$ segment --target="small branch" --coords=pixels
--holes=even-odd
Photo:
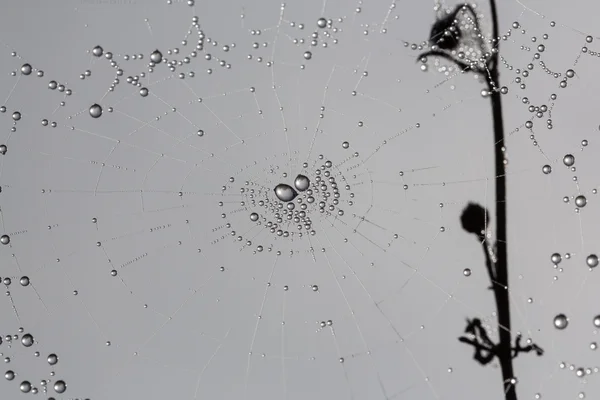
[[[472,321],[467,320],[467,326],[464,331],[469,335],[458,338],[460,342],[470,345],[474,348],[475,352],[473,358],[482,365],[487,365],[497,357],[502,365],[503,355],[501,351],[501,344],[496,344],[492,342],[482,324],[480,319],[477,318]],[[510,353],[511,360],[515,358],[521,353],[528,353],[534,350],[538,356],[543,355],[544,350],[535,344],[533,344],[523,347],[521,345],[522,335],[517,335],[514,346],[510,346]],[[507,384],[511,379],[503,381]]]

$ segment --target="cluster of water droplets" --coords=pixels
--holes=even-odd
[[[192,47],[194,48],[181,57],[181,51],[179,47],[168,49],[165,56],[158,48],[148,55],[149,61],[146,66],[146,70],[126,77],[124,82],[138,88],[140,97],[147,97],[150,93],[150,89],[142,84],[142,79],[152,74],[159,65],[163,65],[179,79],[194,78],[198,72],[189,68],[195,59],[202,58],[208,62],[217,62],[219,66],[225,69],[231,69],[231,64],[224,59],[205,50],[205,46],[210,45],[214,47],[218,46],[218,42],[206,36],[204,30],[200,29],[199,18],[195,15],[192,19],[192,25],[181,45],[185,47]],[[125,74],[125,70],[112,52],[106,51],[101,45],[97,45],[90,50],[93,56],[106,59],[115,71],[115,77],[108,90],[112,92],[117,88]],[[103,106],[96,103],[89,107],[89,115],[93,118],[100,118],[103,113]],[[144,60],[144,54],[126,54],[122,56],[124,62]],[[235,43],[222,45],[221,49],[223,53],[227,53],[236,48]],[[64,92],[64,85],[60,85],[52,80],[49,85],[50,89],[57,89]],[[91,75],[91,71],[87,70],[79,76],[82,80]],[[195,32],[196,42],[188,40]],[[214,68],[208,68],[205,73],[212,74]],[[203,136],[204,131],[198,130],[198,136]],[[188,72],[176,72],[180,69],[184,69]],[[111,106],[109,112],[113,111]]]
[[[344,216],[344,211],[340,206],[340,199],[342,193],[338,179],[345,181],[343,175],[336,174],[332,162],[327,160],[310,174],[311,178],[303,174],[298,174],[293,181],[293,185],[282,183],[277,184],[273,189],[274,199],[265,190],[255,194],[250,188],[250,196],[257,194],[260,199],[250,198],[251,206],[257,206],[260,210],[252,211],[249,216],[250,221],[260,225],[264,225],[269,232],[279,237],[290,238],[296,237],[301,238],[304,234],[315,235],[317,232],[314,225],[314,219],[321,215],[325,218],[335,215],[339,217]],[[265,248],[262,244],[257,246],[255,251],[260,252]],[[351,186],[347,184],[343,186],[343,191],[350,191]],[[353,206],[353,200],[345,201],[349,206]],[[252,241],[248,240],[245,246],[252,246]],[[310,164],[304,163],[302,168],[307,169]],[[237,236],[238,242],[245,239],[241,236]],[[354,198],[354,193],[348,193],[349,198]],[[324,156],[320,155],[318,160],[323,160]],[[273,250],[270,245],[267,250]],[[231,233],[235,237],[235,230]],[[285,172],[284,177],[289,176]]]
[[[18,382],[19,390],[23,393],[37,394],[42,393],[48,396],[48,400],[56,400],[51,393],[52,390],[57,395],[63,395],[67,390],[67,383],[61,379],[54,379],[55,371],[53,370],[60,360],[56,353],[51,353],[46,356],[46,364],[52,368],[47,377],[39,381],[39,386],[33,383],[28,379],[18,380],[20,374],[10,367],[12,362],[14,357],[18,353],[18,357],[24,357],[20,352],[12,352],[13,345],[20,345],[27,349],[34,347],[37,343],[32,334],[24,333],[24,328],[19,328],[19,334],[5,335],[4,338],[0,337],[0,345],[6,346],[9,353],[15,353],[15,355],[8,355],[0,352],[0,356],[4,356],[4,363],[9,367],[4,373],[4,378],[8,381],[13,382]],[[40,358],[41,354],[38,350],[33,353],[34,358]]]

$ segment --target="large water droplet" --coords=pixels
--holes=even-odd
[[[259,215],[256,213],[251,213],[250,216],[251,221],[255,221],[254,222],[258,220],[259,219]]]
[[[90,106],[89,111],[90,116],[94,118],[98,118],[102,115],[102,111],[103,111],[101,106],[97,104],[92,104],[94,105]]]
[[[20,385],[20,390],[24,393],[28,393],[31,391],[32,387],[31,383],[28,381],[23,381]]]
[[[293,200],[297,195],[297,192],[290,186],[286,184],[280,184],[276,186],[274,190],[276,195],[278,199],[284,202],[288,202]]]
[[[562,258],[560,254],[558,253],[553,253],[551,256],[551,260],[553,264],[559,264],[562,260]]]
[[[30,347],[33,345],[34,341],[33,336],[30,334],[26,334],[22,336],[21,341],[22,345],[26,347]]]
[[[53,365],[57,364],[58,360],[58,356],[55,354],[50,354],[49,356],[48,354],[47,360],[48,364]]]
[[[162,60],[162,54],[159,50],[155,50],[152,54],[151,52],[150,59],[151,61],[156,64],[160,63]]]
[[[308,189],[310,184],[310,181],[308,177],[304,175],[300,174],[295,178],[294,185],[298,191],[304,191]]]
[[[10,381],[14,379],[15,377],[15,373],[11,370],[9,370],[5,372],[5,379]]]
[[[568,166],[568,167],[572,166],[575,162],[575,158],[572,154],[568,154],[564,156],[563,161],[564,165]]]
[[[568,325],[568,318],[563,314],[558,314],[554,319],[554,324],[555,328],[562,330],[566,328]]]
[[[594,267],[598,266],[599,262],[598,256],[595,254],[591,254],[586,258],[586,262],[587,264],[590,268],[596,268]]]
[[[54,386],[54,390],[58,393],[64,393],[66,390],[67,386],[65,382],[61,380],[59,380],[55,382]]]
[[[103,49],[100,45],[96,46],[92,49],[92,54],[97,57],[98,57],[102,56],[103,52]]]
[[[0,243],[4,245],[8,245],[10,242],[10,237],[7,235],[2,235],[0,238]]]
[[[593,322],[594,326],[600,328],[600,315],[598,315],[594,317]]]
[[[575,198],[575,203],[577,207],[585,207],[586,203],[587,205],[587,200],[585,196],[581,195],[580,195]]]
[[[26,63],[21,66],[20,70],[23,75],[30,75],[32,71],[32,68],[30,64]]]
[[[327,20],[324,18],[319,18],[317,21],[317,26],[320,28],[325,28],[327,25]]]

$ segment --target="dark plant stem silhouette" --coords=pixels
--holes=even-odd
[[[494,358],[498,358],[502,373],[505,400],[518,400],[515,388],[516,381],[513,373],[512,359],[516,357],[521,353],[527,353],[533,351],[539,356],[543,355],[543,349],[535,344],[530,344],[526,346],[521,346],[522,335],[517,336],[513,347],[510,326],[510,301],[508,287],[508,271],[506,259],[500,259],[502,243],[498,240],[493,248],[487,241],[487,233],[486,226],[489,221],[487,210],[475,203],[470,203],[464,210],[461,216],[462,227],[468,232],[475,234],[482,247],[485,256],[487,272],[491,282],[489,289],[494,292],[497,311],[499,334],[499,343],[495,343],[490,339],[480,319],[468,320],[465,331],[467,335],[459,338],[461,342],[473,346],[475,350],[474,359],[484,366],[490,363]]]
[[[486,52],[482,37],[475,38],[484,56],[480,60],[468,61],[455,57],[455,49],[459,47],[463,34],[457,23],[457,17],[460,12],[470,13],[475,28],[475,32],[479,34],[478,18],[473,8],[468,4],[458,5],[452,13],[437,21],[432,28],[430,40],[433,48],[419,57],[419,61],[425,61],[428,55],[449,59],[465,71],[473,71],[486,76],[487,92],[491,102],[494,136],[495,185],[496,209],[496,241],[494,247],[489,244],[487,238],[487,225],[489,221],[487,210],[476,204],[470,203],[465,209],[461,217],[463,227],[467,232],[475,234],[482,245],[486,260],[486,265],[495,299],[499,334],[499,343],[493,343],[479,319],[468,320],[465,332],[468,336],[459,337],[460,341],[474,347],[475,351],[474,359],[484,366],[497,358],[501,368],[505,400],[517,400],[516,383],[512,361],[519,353],[533,351],[538,355],[543,355],[543,350],[535,344],[521,347],[521,335],[516,336],[515,345],[512,344],[510,305],[507,236],[507,204],[506,175],[504,151],[504,133],[501,92],[499,82],[498,60],[499,48],[498,16],[495,0],[489,0],[492,24],[492,48]]]
[[[508,263],[507,228],[507,202],[505,158],[503,150],[504,142],[504,133],[501,92],[493,89],[491,85],[499,86],[498,57],[498,50],[493,55],[493,62],[490,71],[490,80],[488,80],[488,87],[491,93],[490,97],[493,117],[494,133],[495,172],[496,220],[496,275],[492,283],[496,303],[499,332],[499,347],[497,352],[501,368],[506,400],[517,400],[517,394],[513,379],[514,375],[511,348],[512,344],[511,331],[510,302],[508,286]],[[490,0],[493,37],[497,42],[495,48],[499,50],[498,18],[495,0]]]

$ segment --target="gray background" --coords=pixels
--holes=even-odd
[[[495,210],[490,103],[478,94],[483,86],[474,76],[438,73],[432,62],[426,74],[414,62],[418,53],[402,45],[426,40],[435,15],[431,1],[400,1],[390,13],[390,1],[288,1],[282,19],[278,1],[198,1],[196,6],[162,1],[3,1],[1,14],[0,93],[8,111],[1,115],[1,140],[9,146],[0,168],[2,230],[11,236],[11,245],[0,248],[0,276],[14,278],[0,307],[2,336],[17,334],[19,326],[37,338],[32,348],[4,341],[2,351],[18,378],[0,382],[1,399],[23,398],[18,384],[26,379],[42,391],[41,379],[65,379],[69,389],[56,398],[129,399],[503,399],[500,368],[479,366],[472,358],[472,349],[458,342],[467,318],[479,317],[496,330],[495,307],[480,246],[461,229],[458,218],[468,200]],[[511,90],[504,98],[508,156],[509,242],[513,328],[545,349],[544,357],[524,353],[515,360],[519,398],[574,399],[583,391],[589,399],[600,395],[597,373],[581,378],[559,363],[592,369],[599,363],[589,344],[598,338],[591,320],[599,313],[597,273],[586,268],[585,256],[598,250],[600,208],[592,191],[598,184],[597,57],[579,53],[587,34],[596,37],[589,50],[597,49],[597,14],[593,0],[499,1],[500,32],[506,32],[517,19],[527,33],[514,30],[500,53],[514,69],[526,67],[533,55],[531,37],[549,33],[543,60],[552,71],[576,70],[566,90],[536,65],[523,91],[514,82],[515,70],[501,69],[501,82]],[[312,210],[316,236],[288,240],[255,227],[248,216],[255,209],[239,188],[270,189],[282,181],[290,184],[305,160],[317,166],[329,158],[356,193],[354,200],[342,189],[343,218],[325,217]],[[163,64],[142,81],[152,94],[144,99],[124,79],[146,70],[150,52],[180,47],[180,59],[192,50],[196,35],[181,45],[195,14],[207,37],[219,43],[204,50],[232,65],[230,70],[200,56],[171,73]],[[553,130],[537,119],[533,131],[539,146],[535,147],[523,122],[532,117],[520,100],[526,95],[534,105],[549,104],[552,92],[559,95],[552,112]],[[312,60],[302,59],[320,16],[336,20],[327,48],[312,48]],[[106,93],[116,73],[105,58],[97,59],[88,53],[96,44],[113,53],[124,73],[114,92]],[[563,196],[587,195],[589,204],[577,214]],[[44,77],[20,76],[18,70],[25,61],[44,72]],[[551,322],[557,313],[569,315],[568,329],[557,331]],[[46,88],[52,79],[74,90],[71,96]],[[95,102],[105,107],[101,118],[91,119],[87,110]],[[246,249],[229,234],[232,229],[253,241]],[[575,173],[561,164],[566,153],[576,155]],[[15,133],[10,132],[14,110],[23,113]],[[550,254],[562,253],[561,270],[552,266]],[[45,362],[48,353],[57,353],[60,359],[54,368]],[[34,285],[22,288],[17,280],[26,274]],[[122,56],[142,53],[144,60],[124,61]],[[180,72],[196,71],[195,78],[177,79]],[[543,164],[552,164],[552,175],[541,174]],[[57,122],[56,128],[40,124],[43,118]],[[77,77],[88,68],[93,73],[83,81]],[[319,328],[319,321],[333,320],[332,327]],[[486,3],[480,9],[489,22]],[[224,53],[223,44],[237,45]],[[260,243],[265,251],[252,253]]]

